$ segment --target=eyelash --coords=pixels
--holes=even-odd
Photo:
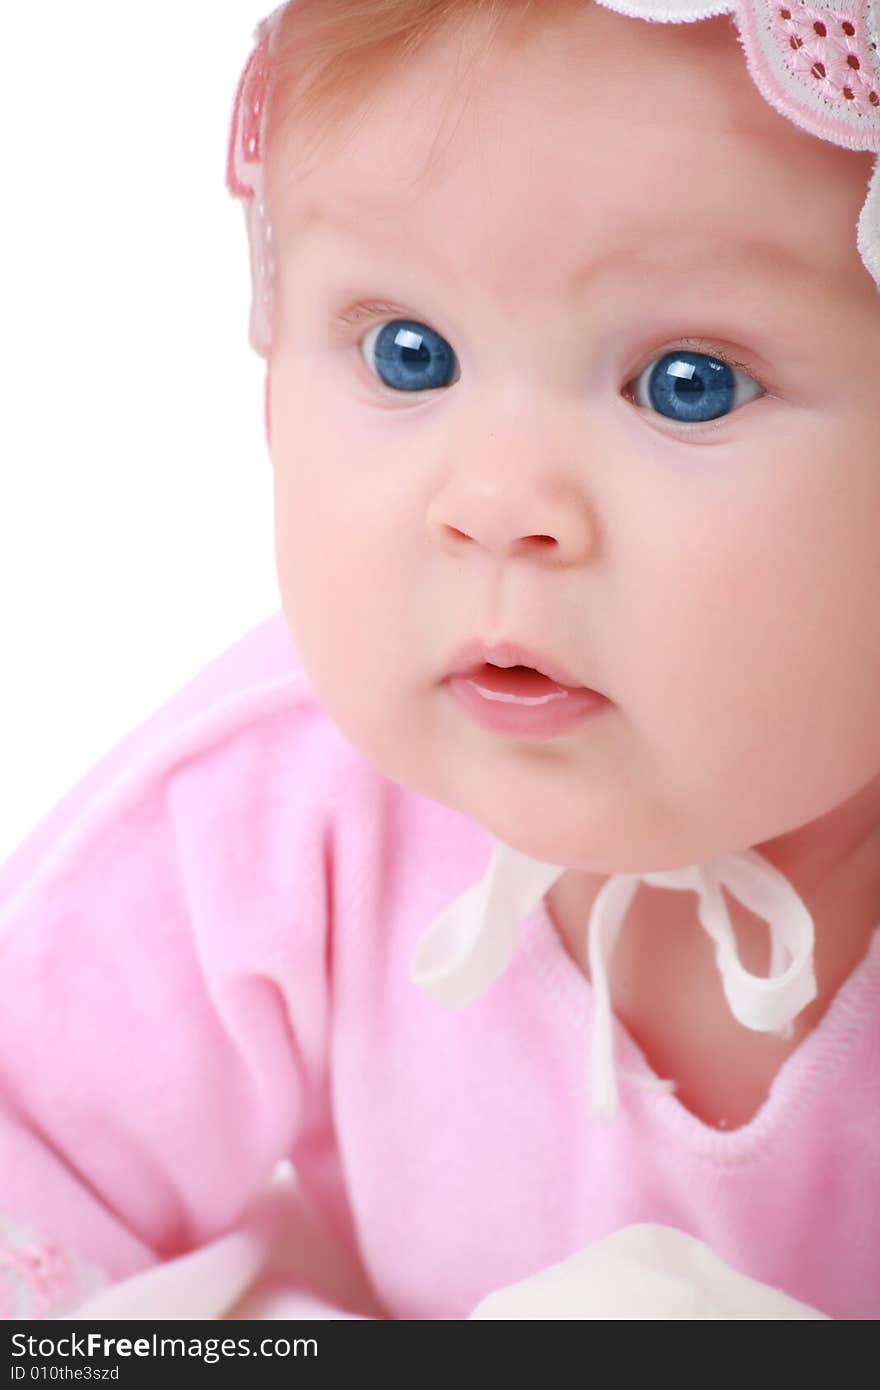
[[[741,369],[767,396],[772,393],[751,363],[737,359],[725,350],[705,340],[689,337],[682,337],[664,347],[655,350],[634,375],[631,382],[635,382],[651,361],[677,349],[687,349],[703,352],[733,368]],[[384,301],[367,301],[355,305],[338,316],[335,321],[336,329],[346,332],[355,326],[363,327],[372,326],[381,319],[410,318],[414,317],[398,306]],[[713,422],[695,423],[690,426],[679,426],[677,431],[671,428],[667,432],[684,436],[705,435],[725,426],[729,422],[730,416],[724,416]],[[628,392],[624,398],[632,400],[633,392]]]

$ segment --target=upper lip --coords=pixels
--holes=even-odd
[[[585,688],[579,679],[555,660],[517,642],[505,640],[494,642],[476,638],[464,644],[454,655],[448,676],[467,676],[475,674],[486,663],[502,668],[508,668],[519,665],[532,668],[561,685],[573,688]]]

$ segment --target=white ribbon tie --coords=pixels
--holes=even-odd
[[[590,1065],[591,1114],[611,1120],[618,1108],[618,1077],[614,1066],[612,1008],[607,977],[613,949],[639,883],[697,893],[699,922],[715,944],[715,957],[728,1005],[741,1025],[756,1031],[790,1034],[792,1021],[816,995],[813,955],[815,929],[811,915],[789,881],[756,851],[748,850],[698,865],[672,870],[609,876],[597,895],[590,914],[587,937],[594,1010]],[[498,842],[484,877],[444,909],[420,940],[411,962],[411,979],[435,1000],[451,1008],[461,1008],[484,993],[510,962],[517,945],[520,926],[566,869],[537,861]],[[767,977],[750,974],[741,963],[722,887],[769,926],[771,947],[770,971]],[[639,1086],[669,1091],[675,1082],[623,1072],[623,1078]]]

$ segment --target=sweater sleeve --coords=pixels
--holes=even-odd
[[[202,1246],[233,1227],[266,1183],[278,1160],[296,1154],[325,1081],[328,1016],[329,801],[327,732],[296,677],[222,699],[211,710],[147,729],[109,769],[37,830],[0,872],[0,1313],[8,1317],[58,1315],[101,1284],[113,1283]]]

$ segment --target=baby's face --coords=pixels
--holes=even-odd
[[[276,211],[281,326],[270,368],[278,571],[286,620],[320,701],[343,732],[390,777],[470,815],[506,842],[537,858],[606,873],[693,863],[783,834],[850,798],[880,771],[880,390],[880,296],[857,254],[854,229],[874,159],[803,134],[760,98],[727,18],[683,26],[646,25],[587,5],[536,44],[497,51],[440,130],[456,50],[447,38],[386,81],[366,122],[302,172],[290,150],[291,183]],[[459,703],[447,679],[467,641],[514,642],[608,699],[565,729],[501,728],[496,711],[521,707],[467,688],[490,722]]]

